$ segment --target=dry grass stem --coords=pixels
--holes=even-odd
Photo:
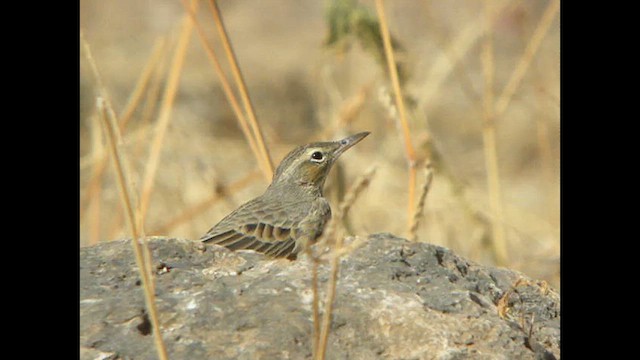
[[[548,221],[557,229],[558,223],[558,218],[557,214],[558,202],[556,189],[557,185],[555,182],[555,169],[556,167],[552,147],[553,142],[550,137],[548,126],[550,126],[548,117],[539,112],[535,118],[537,146],[539,156],[541,160],[542,176],[543,185],[546,189],[546,196]],[[536,76],[536,100],[542,105],[550,99],[557,105],[557,100],[545,93],[544,88],[540,78]]]
[[[422,188],[418,203],[412,221],[409,232],[411,241],[417,241],[417,230],[424,211],[424,207],[426,196],[430,188],[433,176],[433,169],[430,163],[427,163],[425,167],[425,182]]]
[[[314,360],[324,360],[325,358],[326,350],[330,327],[333,305],[335,298],[336,287],[339,270],[340,257],[332,257],[331,264],[330,276],[325,299],[325,306],[320,329],[320,332],[317,343],[317,347],[314,353],[315,355]],[[336,244],[343,241],[336,239],[336,240]]]
[[[90,181],[87,190],[87,198],[90,223],[89,230],[89,244],[93,245],[98,243],[100,238],[100,228],[101,186],[102,175],[104,171],[106,162],[98,162],[97,159],[104,150],[100,134],[99,122],[97,118],[92,117],[91,126],[91,143],[93,147],[91,154],[95,161],[95,165],[92,170],[91,180]]]
[[[89,45],[84,36],[82,29],[80,31],[80,39],[81,45],[84,51],[85,58],[86,58],[92,73],[96,82],[96,86],[99,92],[103,98],[105,102],[109,103],[108,97],[106,99],[107,92],[101,77],[94,59],[93,58]]]
[[[435,24],[428,29],[433,34],[436,41],[436,45],[442,50],[441,56],[448,61],[451,67],[451,70],[458,80],[460,84],[460,88],[472,103],[480,103],[480,95],[474,89],[473,82],[469,73],[463,65],[461,61],[464,58],[456,53],[458,52],[451,46],[452,43],[437,25],[438,23],[438,19],[434,18],[429,9],[429,7],[425,7],[425,22],[428,24]]]
[[[381,34],[382,36],[388,69],[394,91],[396,106],[399,113],[399,119],[401,124],[409,170],[408,199],[408,213],[409,227],[412,217],[412,213],[415,208],[416,172],[416,157],[414,148],[411,141],[410,132],[405,109],[395,60],[393,50],[391,44],[390,36],[383,4],[383,0],[376,0],[376,10],[378,14]]]
[[[311,283],[313,297],[312,306],[313,323],[314,327],[313,336],[313,340],[312,344],[313,348],[313,358],[317,359],[316,355],[319,349],[320,331],[319,299],[318,282],[318,275],[319,259],[313,256],[309,256],[312,261],[312,285]]]
[[[552,22],[559,10],[560,4],[560,0],[551,0],[542,16],[523,53],[516,67],[510,77],[495,105],[495,117],[498,118],[503,114],[522,80],[535,54],[539,48]]]
[[[144,237],[144,232],[141,226],[141,213],[133,207],[137,203],[129,175],[128,163],[121,149],[122,139],[120,134],[116,115],[107,97],[107,92],[104,86],[91,52],[90,48],[81,30],[80,39],[84,52],[96,81],[100,95],[97,100],[97,106],[99,117],[105,133],[113,161],[123,206],[129,223],[136,260],[143,284],[146,305],[150,318],[153,331],[156,350],[160,359],[164,360],[168,359],[159,324],[155,301],[153,278],[151,271],[150,255]],[[143,238],[143,247],[138,241]]]
[[[345,194],[337,209],[336,213],[326,226],[321,237],[317,240],[318,247],[322,246],[328,243],[336,235],[337,225],[346,215],[358,196],[369,184],[375,174],[378,165],[373,165],[365,171],[353,184]]]
[[[145,218],[150,202],[151,195],[165,137],[171,117],[172,109],[180,78],[189,41],[193,27],[193,22],[189,16],[184,16],[181,31],[174,54],[163,98],[157,123],[154,130],[155,135],[150,147],[149,153],[149,157],[146,164],[142,186],[141,207],[142,217]],[[197,8],[197,2],[192,0],[192,8],[195,12]]]
[[[549,185],[553,182],[553,172],[554,164],[549,133],[546,122],[544,117],[538,116],[536,119],[536,131],[537,143],[543,169],[545,182]]]
[[[549,221],[555,225],[557,222],[556,212],[557,206],[556,202],[554,178],[554,161],[546,118],[542,116],[536,116],[536,130],[538,151],[541,159],[542,177],[547,190],[546,197],[548,210],[547,211]]]
[[[344,198],[339,206],[338,212],[338,216],[341,218],[347,215],[348,212],[361,192],[368,187],[377,169],[377,165],[373,165],[366,170],[354,183],[346,194]]]
[[[508,289],[498,301],[496,307],[499,317],[503,319],[507,319],[508,314],[510,307],[509,309],[508,303],[512,290]]]
[[[481,57],[482,63],[484,82],[483,111],[483,143],[487,174],[488,192],[492,218],[492,248],[494,257],[497,264],[501,266],[507,264],[508,258],[507,246],[504,225],[504,213],[501,194],[501,190],[497,152],[496,132],[495,123],[493,82],[495,67],[493,56],[493,11],[490,0],[485,0],[484,12],[485,14],[485,40],[483,44]]]
[[[81,160],[81,171],[85,168],[91,165],[95,165],[97,168],[96,172],[89,182],[86,198],[87,198],[86,202],[99,195],[101,190],[102,176],[106,168],[107,162],[109,155],[109,151],[98,151],[99,156],[83,158]],[[131,133],[123,139],[123,143],[132,143],[138,145],[136,148],[142,145],[148,136],[150,136],[150,126],[143,126],[143,127]],[[101,238],[114,239],[122,230],[123,218],[121,212],[116,212],[106,228],[112,230],[106,235]],[[83,207],[83,212],[80,214],[82,219],[83,214],[88,208]]]
[[[262,157],[263,166],[268,172],[267,180],[270,181],[273,175],[274,169],[273,163],[269,151],[264,142],[264,137],[260,126],[256,118],[255,114],[242,73],[237,63],[236,57],[228,37],[216,0],[209,0],[211,11],[215,21],[218,32],[223,44],[236,84],[238,87],[245,110],[248,115],[249,123],[252,129],[254,138],[256,140],[258,148]]]
[[[140,116],[140,128],[147,128],[151,122],[152,117],[157,108],[161,92],[163,80],[167,74],[167,67],[169,64],[169,55],[171,53],[176,41],[175,36],[171,36],[163,47],[163,51],[160,58],[159,63],[155,66],[153,75],[151,81],[151,83],[148,87],[145,103]]]
[[[445,84],[448,77],[456,68],[458,63],[464,60],[467,54],[481,38],[483,33],[484,21],[482,14],[479,14],[478,18],[462,28],[446,48],[449,49],[439,54],[433,61],[425,77],[424,85],[415,92],[421,94],[416,108],[430,107],[431,105],[437,103],[440,96],[446,95],[446,92],[441,91],[441,87]],[[517,1],[494,1],[493,5],[496,14],[509,11],[519,5]]]
[[[132,238],[131,242],[133,246],[136,260],[142,280],[146,303],[153,330],[155,345],[159,358],[165,360],[168,358],[159,323],[155,300],[153,279],[149,252],[147,246],[143,239],[143,247],[138,240],[143,238],[144,234],[139,220],[140,212],[134,209],[135,199],[135,193],[132,188],[126,168],[126,160],[119,147],[119,133],[115,113],[105,105],[105,99],[98,97],[97,105],[100,112],[102,123],[108,140],[117,177],[117,181],[124,209],[126,213]]]
[[[85,202],[89,202],[88,208],[90,208],[92,213],[90,216],[92,220],[92,225],[90,229],[89,244],[96,244],[100,235],[99,228],[99,218],[100,208],[99,203],[102,184],[102,175],[106,167],[108,156],[108,152],[101,146],[97,146],[86,159],[81,159],[81,169],[91,164],[94,165],[91,178],[87,187],[88,189]],[[157,67],[166,44],[163,38],[157,39],[150,57],[146,64],[133,92],[130,96],[128,102],[120,116],[119,124],[120,132],[123,131],[137,106],[147,86],[149,79]],[[101,144],[101,140],[94,136],[94,129],[99,133],[99,126],[94,126],[92,132],[92,144]],[[137,144],[142,143],[138,141],[133,142]],[[137,135],[142,134],[138,130]]]
[[[263,157],[258,149],[255,138],[252,134],[249,124],[240,106],[236,96],[226,76],[214,49],[208,42],[203,29],[193,12],[187,9],[195,25],[197,33],[209,60],[211,63],[221,83],[223,91],[239,124],[240,128],[248,143],[250,148],[263,172],[265,180],[270,181],[272,172],[265,166],[265,162],[262,161]],[[182,0],[184,7],[187,8],[186,0]]]
[[[166,42],[164,38],[158,38],[155,42],[152,52],[140,75],[132,93],[124,109],[119,116],[119,123],[120,131],[123,132],[144,94],[150,79],[162,57],[162,55]]]
[[[319,360],[324,360],[326,352],[327,343],[329,332],[339,270],[340,257],[332,256],[331,263],[330,276],[325,299],[325,306],[318,342],[314,341],[314,355],[314,359]],[[360,193],[369,185],[371,180],[375,173],[376,166],[374,165],[358,178],[346,194],[338,209],[335,219],[332,219],[328,225],[319,242],[320,243],[325,239],[329,239],[335,235],[336,224],[344,218]],[[343,238],[338,236],[331,251],[336,253],[342,251]],[[317,280],[317,265],[318,259],[314,260],[313,276]],[[317,303],[317,298],[314,298],[314,303]],[[317,291],[313,293],[317,297]]]

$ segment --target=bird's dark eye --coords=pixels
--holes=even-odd
[[[318,151],[314,152],[313,152],[311,156],[312,159],[317,161],[321,161],[323,160],[323,156],[322,152]]]

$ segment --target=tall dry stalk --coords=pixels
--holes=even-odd
[[[151,54],[140,75],[125,107],[120,114],[119,119],[119,123],[120,131],[123,132],[143,96],[151,78],[161,59],[166,43],[164,38],[161,37],[156,39]]]
[[[203,29],[196,17],[194,12],[189,10],[187,4],[187,0],[182,0],[183,5],[191,17],[195,25],[197,33],[209,60],[221,83],[223,91],[229,103],[244,136],[262,171],[267,182],[271,181],[273,172],[271,164],[264,161],[264,155],[260,152],[257,141],[243,112],[240,106],[236,96],[223,70],[220,62],[213,47],[208,42]]]
[[[492,30],[495,13],[491,1],[487,0],[484,7],[485,19],[485,40],[482,51],[483,76],[485,81],[485,88],[483,100],[483,140],[489,191],[489,196],[492,218],[492,248],[497,265],[506,265],[508,261],[508,254],[506,236],[504,226],[504,215],[497,155],[496,132],[496,119],[503,115],[523,78],[549,27],[559,10],[559,0],[552,0],[545,10],[520,59],[498,99],[494,102],[494,92],[493,85],[495,65],[493,59],[493,53]]]
[[[429,109],[432,104],[437,104],[441,96],[447,96],[447,92],[441,91],[443,84],[445,84],[448,78],[465,58],[465,55],[474,48],[477,42],[481,40],[485,26],[483,14],[479,14],[477,18],[464,25],[451,41],[449,41],[446,47],[447,50],[442,52],[430,61],[432,64],[427,71],[426,79],[416,91],[420,96],[416,108],[420,109],[425,108]],[[492,5],[496,14],[506,13],[517,7],[519,3],[516,1],[494,1]]]
[[[329,281],[325,298],[325,306],[319,335],[314,334],[314,360],[325,360],[327,344],[329,333],[339,271],[339,266],[341,257],[336,254],[342,254],[343,242],[343,236],[337,236],[332,247],[332,253],[336,255],[331,257],[331,264]],[[359,195],[370,183],[375,173],[376,167],[375,164],[356,180],[347,193],[339,206],[335,218],[330,221],[319,242],[321,244],[335,236],[337,224],[344,218]],[[313,273],[314,279],[317,279],[317,263],[318,259],[314,259]],[[317,309],[317,289],[314,292],[314,305]]]
[[[99,243],[100,233],[100,219],[101,197],[101,182],[100,180],[104,171],[106,161],[102,162],[99,161],[100,153],[104,151],[99,126],[96,126],[98,121],[92,117],[91,126],[91,143],[93,148],[91,154],[91,155],[94,160],[94,165],[92,169],[91,179],[88,186],[87,194],[89,226],[89,244],[92,245]]]
[[[433,169],[430,163],[427,163],[425,167],[425,182],[421,190],[421,192],[417,206],[413,216],[409,232],[409,239],[412,241],[417,241],[417,230],[424,211],[424,208],[426,196],[429,191],[433,177]]]
[[[319,303],[318,276],[318,272],[320,260],[316,257],[311,254],[311,251],[309,251],[310,257],[312,260],[312,278],[311,282],[312,294],[312,306],[313,334],[312,348],[313,352],[313,359],[316,360],[318,359],[317,355],[319,348],[320,334],[320,330],[321,322],[320,324]]]
[[[498,118],[503,114],[526,73],[533,58],[540,46],[552,22],[559,11],[560,5],[560,0],[551,0],[544,12],[525,49],[502,92],[495,105],[495,117]]]
[[[504,214],[501,193],[501,189],[497,153],[496,132],[494,106],[494,76],[495,66],[493,56],[493,10],[491,6],[491,0],[485,0],[484,8],[485,20],[485,40],[483,44],[481,57],[482,63],[484,82],[483,111],[483,139],[484,153],[487,172],[487,176],[489,199],[492,217],[492,248],[496,263],[502,266],[506,265],[508,260],[508,255],[505,231],[504,226]]]
[[[428,30],[433,36],[435,43],[441,51],[441,59],[448,61],[449,65],[451,66],[450,70],[456,77],[460,84],[460,88],[472,103],[480,103],[480,93],[475,91],[468,69],[464,67],[461,61],[461,56],[457,53],[458,49],[454,48],[453,43],[446,35],[438,25],[439,19],[435,18],[432,13],[429,6],[424,6],[425,24],[429,26]],[[430,78],[427,82],[428,83],[432,82]]]
[[[237,63],[237,60],[224,25],[216,0],[209,0],[210,9],[214,18],[219,35],[222,40],[223,45],[228,61],[231,66],[233,76],[238,87],[244,107],[249,119],[249,123],[253,132],[254,140],[255,138],[262,160],[263,166],[268,172],[268,181],[270,181],[274,173],[273,163],[268,149],[265,145],[262,130],[256,118],[255,114],[242,73]]]
[[[91,177],[87,187],[86,200],[91,211],[90,220],[92,224],[90,228],[89,243],[95,244],[100,235],[99,229],[100,195],[102,188],[102,178],[108,159],[108,151],[105,151],[102,146],[96,146],[101,144],[101,140],[94,135],[100,131],[97,126],[92,126],[92,143],[95,147],[91,154],[90,160],[93,165]],[[144,93],[147,88],[150,78],[154,71],[158,68],[158,64],[166,44],[163,38],[158,38],[140,77],[138,79],[134,88],[125,107],[121,112],[119,118],[119,128],[122,133],[123,131],[142,98]],[[140,144],[143,142],[134,142]]]
[[[161,153],[165,137],[171,118],[171,114],[176,93],[186,53],[193,27],[193,22],[190,16],[186,15],[183,18],[181,30],[177,45],[174,54],[163,98],[157,123],[155,129],[155,135],[150,147],[149,153],[149,157],[146,164],[142,186],[141,206],[142,216],[145,219],[149,205],[154,183],[160,160]],[[194,11],[197,9],[197,1],[191,0],[191,6]]]
[[[97,100],[98,113],[109,145],[109,149],[114,163],[115,172],[123,207],[128,221],[137,265],[142,279],[146,306],[151,322],[156,350],[160,359],[164,360],[168,359],[159,324],[158,315],[155,301],[154,288],[149,251],[144,240],[144,231],[142,227],[141,212],[134,206],[137,203],[129,175],[128,163],[122,150],[122,140],[119,130],[117,118],[109,101],[107,92],[104,86],[91,52],[90,48],[81,30],[81,43],[92,72],[95,78],[100,95]],[[138,240],[143,239],[142,247]]]
[[[163,51],[158,64],[154,67],[154,71],[145,97],[145,103],[141,111],[140,120],[140,129],[146,129],[150,127],[152,116],[157,108],[161,92],[163,80],[167,74],[167,67],[169,64],[168,58],[173,48],[175,41],[175,37],[171,35],[163,47]],[[143,142],[136,142],[136,145],[142,146]],[[133,150],[138,154],[139,150]]]
[[[388,70],[394,91],[396,105],[399,115],[399,120],[401,125],[403,137],[408,164],[409,175],[408,192],[408,205],[407,210],[408,228],[410,227],[415,207],[416,177],[417,175],[415,150],[411,142],[410,131],[408,123],[402,94],[393,50],[392,48],[390,36],[383,4],[383,0],[375,0],[376,8],[378,15],[380,26],[380,30],[383,41]]]
[[[546,190],[547,210],[548,217],[551,223],[555,225],[557,224],[557,209],[554,179],[554,162],[548,128],[548,119],[544,116],[536,116],[536,134],[538,151],[541,159],[542,175],[542,179]],[[541,100],[540,92],[538,92],[538,99]]]
[[[164,360],[168,359],[166,349],[162,337],[154,293],[155,287],[153,283],[151,263],[149,251],[144,240],[144,232],[142,226],[139,208],[135,210],[135,191],[133,191],[129,177],[125,158],[120,149],[118,138],[120,138],[115,115],[105,104],[105,100],[99,97],[97,105],[100,110],[100,117],[102,121],[105,132],[109,141],[110,148],[117,176],[117,182],[120,190],[121,198],[128,222],[132,238],[131,241],[133,246],[137,264],[142,279],[146,305],[152,326],[156,350],[160,359]],[[143,239],[144,247],[140,244],[139,239]]]

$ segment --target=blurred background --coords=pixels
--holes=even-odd
[[[470,259],[488,265],[503,265],[549,283],[559,290],[560,230],[559,182],[560,120],[560,40],[559,11],[554,1],[436,1],[396,0],[383,3],[401,77],[412,141],[418,162],[418,191],[424,183],[423,161],[430,158],[434,175],[416,235],[418,240],[445,246]],[[315,141],[334,140],[363,130],[372,134],[342,156],[325,189],[335,210],[346,188],[372,165],[378,167],[372,181],[353,206],[345,224],[345,233],[360,235],[383,232],[408,237],[408,163],[381,44],[374,1],[263,0],[219,0],[218,4],[274,165],[296,146]],[[144,221],[145,234],[197,239],[226,214],[264,191],[268,183],[238,124],[195,28],[188,33],[182,50],[178,50],[186,12],[180,0],[80,0],[80,26],[119,120],[134,185],[141,189],[163,112],[169,115]],[[129,237],[112,165],[96,109],[97,85],[84,51],[80,55],[80,247]],[[199,2],[196,17],[209,44],[213,46],[231,82],[232,78],[207,0]],[[497,162],[498,194],[490,194],[490,158]],[[498,227],[503,232],[505,260],[497,256],[495,238]],[[174,98],[168,90],[172,74],[177,81]],[[492,104],[496,117],[487,119],[487,104]],[[491,153],[491,134],[495,134],[495,157]],[[496,218],[496,195],[500,203],[500,215]]]

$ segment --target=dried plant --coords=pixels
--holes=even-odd
[[[419,224],[420,220],[423,215],[426,196],[429,191],[431,184],[433,176],[433,170],[431,164],[427,163],[425,167],[425,182],[421,190],[417,206],[413,216],[409,232],[409,238],[412,242],[417,240],[417,231]]]
[[[160,158],[165,136],[171,119],[171,115],[184,62],[186,53],[193,27],[193,22],[190,16],[186,15],[183,18],[180,35],[175,50],[171,65],[167,83],[165,89],[159,115],[154,130],[154,137],[149,150],[149,157],[146,164],[142,186],[141,206],[142,216],[144,219],[149,206],[156,174],[160,163]],[[194,12],[197,8],[197,1],[191,0],[191,7]]]
[[[132,237],[131,242],[133,246],[137,264],[142,279],[146,306],[151,319],[155,345],[160,360],[168,359],[161,332],[155,301],[153,278],[151,267],[151,257],[144,236],[144,231],[142,225],[142,215],[137,203],[130,177],[130,172],[125,155],[121,148],[122,141],[119,130],[117,118],[109,101],[107,93],[88,45],[81,31],[81,42],[86,56],[97,83],[100,95],[96,103],[100,119],[107,138],[117,177],[117,182]],[[142,245],[138,242],[142,238]]]
[[[223,20],[218,7],[216,0],[209,0],[210,7],[219,35],[222,40],[227,58],[231,66],[232,72],[241,96],[245,110],[248,116],[254,139],[261,157],[261,163],[266,172],[267,182],[272,178],[274,171],[273,163],[268,149],[265,145],[263,133],[261,128],[256,118],[255,114],[242,73],[237,63],[236,57],[226,31]]]
[[[338,276],[340,256],[332,256],[330,262],[330,277],[327,286],[324,311],[321,326],[314,322],[314,328],[316,332],[314,335],[314,359],[319,360],[325,359],[326,350],[329,333]],[[370,183],[375,173],[376,166],[372,166],[362,175],[357,179],[346,194],[338,209],[335,218],[330,221],[318,242],[319,246],[325,244],[328,239],[332,239],[335,235],[336,231],[336,224],[340,222],[338,219],[343,219],[359,195]],[[313,274],[313,280],[312,284],[314,297],[314,321],[319,320],[319,316],[315,315],[318,309],[317,272],[319,259],[314,259]],[[333,243],[332,250],[332,254],[343,253],[343,237],[338,236]]]

